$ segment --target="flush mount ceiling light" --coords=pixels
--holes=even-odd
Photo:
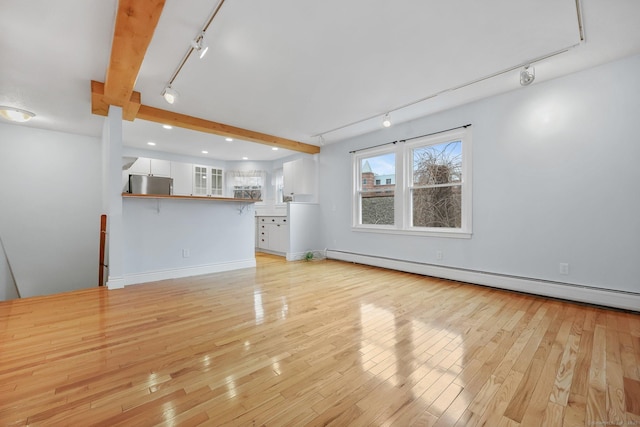
[[[28,121],[32,119],[36,115],[32,112],[28,111],[17,108],[5,106],[0,106],[0,116],[10,121],[23,123]]]
[[[162,95],[167,103],[172,104],[175,102],[178,96],[178,93],[172,88],[170,84],[165,87],[165,88],[162,93]]]
[[[231,142],[233,141],[233,138],[228,137],[224,139],[226,140],[224,141]]]
[[[535,70],[533,66],[528,65],[524,67],[524,68],[520,73],[520,82],[521,86],[527,86],[531,84],[535,79]]]
[[[161,126],[163,127],[163,128],[168,130],[172,129],[172,126],[170,125],[165,124]]]
[[[382,125],[387,128],[391,126],[392,123],[391,122],[390,117],[388,112],[383,118]]]
[[[205,34],[203,31],[196,39],[192,40],[191,45],[193,49],[197,52],[199,52],[199,59],[203,59],[207,52],[209,47],[208,46],[205,42],[204,39]]]

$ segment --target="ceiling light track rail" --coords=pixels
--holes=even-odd
[[[537,57],[529,61],[523,62],[505,69],[499,71],[459,85],[438,92],[403,105],[394,108],[385,112],[382,115],[387,115],[400,110],[407,108],[436,97],[440,95],[470,86],[493,78],[533,64],[569,51],[574,48],[580,45],[580,42],[562,49]],[[374,119],[381,117],[381,113],[380,113],[328,130],[312,135],[312,138],[322,135],[326,135]]]
[[[443,130],[421,135],[400,140],[397,140],[385,143],[372,146],[351,151],[348,152],[353,155],[354,153],[371,149],[392,144],[396,144],[402,142],[402,143],[416,139],[423,138],[440,134],[459,129],[465,129],[473,125],[471,124],[463,125]]]
[[[191,44],[189,48],[180,63],[168,82],[167,86],[171,86],[176,78],[195,49]],[[218,13],[225,1],[226,0],[220,0],[220,1],[211,15],[199,33],[199,37],[203,37],[206,32],[214,19]]]
[[[579,34],[581,42],[584,42],[585,40],[584,23],[582,15],[582,11],[581,2],[580,0],[575,0],[578,25]]]

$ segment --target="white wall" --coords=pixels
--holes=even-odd
[[[124,247],[124,279],[127,284],[195,275],[255,266],[255,234],[254,205],[240,202],[219,202],[208,200],[185,200],[124,198],[123,203]],[[185,248],[188,252],[188,256],[182,255]]]
[[[314,252],[314,256],[321,257],[324,248],[322,234],[322,230],[317,226],[320,222],[320,212],[319,205],[314,203],[291,202],[287,204],[288,210],[287,214],[289,221],[289,249],[287,255],[287,260],[294,260],[303,259],[306,253],[310,251]]]
[[[320,156],[320,199],[326,245],[329,249],[465,269],[639,293],[640,262],[640,141],[637,130],[640,108],[640,55],[554,80],[540,83],[397,126],[323,147]],[[472,123],[473,151],[473,235],[471,239],[451,239],[352,232],[351,227],[351,157],[348,151],[468,124]],[[561,262],[570,264],[570,275],[560,275],[558,266]],[[436,260],[436,251],[443,251],[444,260]]]
[[[18,125],[0,124],[0,233],[18,286],[22,297],[56,293],[89,287],[97,286],[101,189],[100,141],[96,138],[24,127]]]

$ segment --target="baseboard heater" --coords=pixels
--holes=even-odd
[[[630,292],[597,288],[567,283],[478,271],[416,262],[350,252],[326,249],[326,258],[374,266],[401,271],[474,284],[502,289],[567,300],[640,312],[640,294]]]

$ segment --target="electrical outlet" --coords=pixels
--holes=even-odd
[[[182,253],[183,258],[187,258],[190,257],[190,250],[188,249],[184,249],[183,248]]]
[[[568,275],[569,273],[569,264],[567,263],[559,263],[559,274],[564,275]]]
[[[443,251],[439,250],[437,251],[436,252],[436,259],[439,260],[443,260]]]

